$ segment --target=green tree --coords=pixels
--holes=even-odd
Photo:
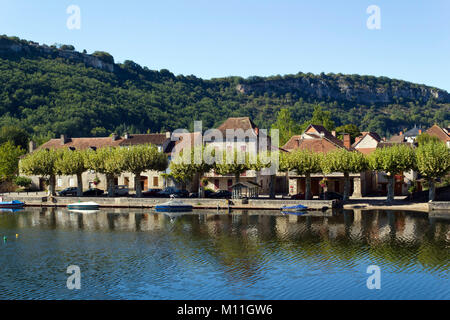
[[[356,125],[352,124],[348,124],[346,125],[340,126],[335,129],[336,132],[338,137],[341,138],[343,133],[347,133],[350,134],[351,139],[352,143],[355,141],[356,137],[360,136],[361,134],[360,130],[359,129]]]
[[[416,150],[417,164],[417,168],[420,174],[427,178],[429,183],[429,200],[432,201],[435,199],[435,183],[436,179],[443,177],[450,171],[450,149],[443,143],[439,141],[429,141],[426,143],[421,143]]]
[[[437,136],[432,136],[426,133],[422,133],[416,138],[416,142],[419,146],[425,144],[432,142],[438,143],[439,142],[440,142],[439,138],[435,137]]]
[[[294,121],[291,115],[291,112],[286,108],[282,108],[277,114],[277,120],[272,124],[272,129],[279,129],[279,136],[280,144],[283,145],[294,135],[301,133],[301,126]]]
[[[27,177],[17,176],[18,177],[14,178],[14,182],[17,186],[22,187],[26,189],[29,188],[32,183],[32,181],[31,179]]]
[[[295,170],[299,175],[305,175],[305,200],[311,200],[312,197],[311,192],[311,175],[317,173],[321,173],[322,171],[321,165],[323,154],[319,153],[312,152],[308,150],[296,150],[289,154],[288,158],[285,165],[291,170]]]
[[[238,151],[235,147],[232,151],[223,152],[221,161],[216,161],[214,169],[220,175],[224,175],[233,174],[235,178],[235,183],[238,183],[242,174],[248,170],[252,170],[249,161],[249,152]]]
[[[382,172],[386,172],[388,176],[388,188],[387,201],[391,203],[394,199],[394,183],[395,175],[403,173],[416,168],[416,160],[415,153],[412,147],[405,145],[399,145],[401,144],[377,149],[369,156],[369,168],[375,171]]]
[[[19,146],[23,149],[27,150],[29,138],[27,131],[21,128],[14,126],[6,125],[8,126],[3,126],[0,130],[0,144],[2,144],[9,141],[13,143],[14,145]]]
[[[349,177],[351,173],[360,173],[366,170],[368,166],[367,161],[365,157],[362,153],[355,151],[348,151],[345,149],[338,149],[333,151],[326,154],[323,158],[321,164],[322,169],[325,174],[329,174],[335,172],[342,172],[344,175],[344,191],[343,200],[346,201],[349,199],[350,193],[350,177]]]
[[[188,160],[182,161],[182,159],[177,160],[179,161],[171,161],[170,166],[170,177],[174,180],[182,185],[182,189],[184,190],[189,182],[193,181],[196,172],[195,169]],[[182,152],[180,152],[179,155],[182,156]]]
[[[114,178],[124,172],[125,160],[123,149],[119,148],[105,147],[95,150],[90,150],[86,152],[86,160],[87,168],[94,171],[98,173],[104,174],[106,178],[108,197],[114,197]]]
[[[335,126],[335,124],[333,120],[332,119],[332,115],[331,111],[326,111],[320,106],[315,106],[313,114],[311,119],[310,120],[305,122],[302,127],[303,131],[309,124],[322,125],[326,130],[330,131],[334,130]]]
[[[26,152],[19,146],[15,146],[10,140],[0,146],[0,181],[4,181],[12,179],[18,172],[19,157],[23,155]]]
[[[137,145],[135,146],[127,147],[122,150],[124,158],[124,165],[123,169],[124,171],[133,173],[135,177],[135,185],[136,197],[141,198],[142,196],[141,176],[142,172],[149,171],[162,171],[166,169],[168,164],[168,160],[167,156],[163,153],[158,151],[157,147],[153,145]]]
[[[87,170],[86,157],[86,151],[78,150],[73,151],[68,149],[62,151],[60,156],[56,161],[55,165],[58,172],[62,175],[76,175],[77,179],[77,196],[81,197],[83,193],[83,187],[82,174]]]
[[[51,150],[43,149],[28,155],[24,158],[20,160],[19,165],[19,171],[27,175],[34,176],[40,176],[49,179],[49,195],[54,196],[56,195],[55,184],[56,186],[56,176],[58,173],[56,165],[57,160],[61,156],[61,152],[55,150]]]

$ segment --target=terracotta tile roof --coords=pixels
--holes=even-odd
[[[298,149],[305,150],[309,150],[313,152],[321,152],[325,153],[329,152],[338,148],[343,148],[343,145],[337,145],[325,138],[311,139],[305,139],[300,136],[293,136],[283,147],[284,150],[292,151]]]
[[[325,138],[332,142],[333,143],[342,147],[344,147],[343,141],[334,136],[333,135],[333,134],[329,132],[326,128],[321,125],[316,125],[312,124],[308,126],[308,127],[305,131],[305,133],[308,133],[315,132],[319,134],[323,134]]]
[[[129,135],[129,139],[121,139],[120,146],[129,145],[149,144],[158,145],[156,146],[163,145],[166,141],[167,139],[171,139],[168,137],[166,133],[158,133],[156,134],[137,134]]]
[[[257,127],[251,120],[249,117],[240,117],[236,118],[229,118],[217,128],[217,129],[221,131],[225,138],[227,128],[228,129],[242,129],[245,131],[251,129],[255,131],[256,135],[258,135],[259,131]]]
[[[395,135],[391,137],[388,141],[388,143],[403,143],[405,138],[405,136],[403,135]]]
[[[123,137],[119,137],[116,141],[111,137],[104,137],[82,138],[68,138],[66,143],[64,144],[61,143],[61,139],[52,139],[40,146],[37,150],[42,149],[51,149],[74,148],[77,150],[84,150],[89,148],[94,147],[98,149],[104,147],[113,147],[129,145],[149,144],[162,145],[168,139],[165,134],[140,134],[138,135],[130,135],[129,139],[124,139]]]
[[[185,148],[187,147],[191,148],[195,146],[201,146],[202,144],[202,135],[199,131],[194,133],[176,133],[172,134],[172,137],[170,143],[167,148],[165,152],[171,153],[172,152],[179,152]]]
[[[448,133],[443,129],[437,125],[433,125],[433,126],[425,132],[428,134],[436,137],[439,139],[444,142],[449,141],[450,141],[450,134]],[[449,130],[448,132],[450,132]]]

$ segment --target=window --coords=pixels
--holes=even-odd
[[[247,149],[245,145],[244,145],[242,146],[241,147],[241,152],[246,152],[246,148]]]
[[[74,187],[75,186],[75,182],[73,178],[69,178],[69,185],[70,187]]]
[[[159,186],[159,177],[155,176],[157,177],[153,177],[153,186],[155,187]]]
[[[62,179],[60,177],[57,181],[57,185],[58,187],[62,187],[63,185]]]

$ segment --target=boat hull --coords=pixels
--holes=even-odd
[[[174,206],[160,205],[156,205],[155,208],[156,212],[191,212],[193,209],[193,207],[189,205],[181,206]]]
[[[20,209],[24,207],[25,203],[15,200],[14,201],[8,202],[0,202],[0,209]]]

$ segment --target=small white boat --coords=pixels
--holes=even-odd
[[[185,203],[179,200],[171,200],[165,203],[159,204],[155,206],[155,210],[158,212],[188,212],[192,211],[193,207],[192,205],[185,204]]]
[[[88,214],[94,214],[100,212],[99,210],[79,210],[69,209],[70,214],[71,213]]]
[[[94,202],[77,202],[79,203],[74,203],[70,204],[67,206],[69,210],[98,210],[100,205]]]

